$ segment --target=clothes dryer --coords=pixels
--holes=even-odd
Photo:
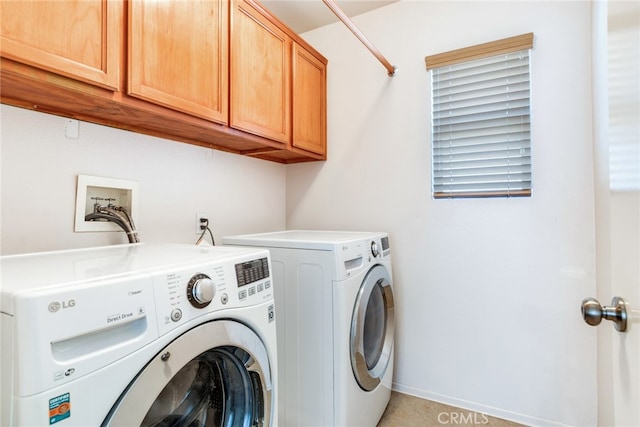
[[[224,247],[137,244],[0,257],[2,283],[0,372],[2,376],[0,426],[129,426],[166,425],[195,426],[277,426],[277,348],[270,258],[267,250]]]
[[[386,233],[317,231],[294,230],[281,232],[225,237],[223,244],[268,248],[271,253],[277,318],[279,374],[279,414],[282,426],[376,426],[389,401],[393,377],[394,319],[394,303],[389,239]]]

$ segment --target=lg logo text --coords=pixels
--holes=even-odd
[[[48,306],[48,310],[53,313],[57,312],[62,309],[70,308],[75,307],[76,303],[74,299],[70,299],[72,300],[64,301],[60,302],[56,301],[51,302]]]

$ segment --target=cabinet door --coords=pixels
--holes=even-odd
[[[0,4],[0,47],[2,57],[69,77],[78,80],[114,90],[119,88],[119,75],[122,46],[124,4],[118,0],[3,1]]]
[[[228,35],[229,5],[227,0],[192,0],[188,1],[129,1],[128,94],[170,108],[224,124],[228,122]]]
[[[235,128],[284,143],[289,143],[291,134],[291,67],[291,39],[283,32],[246,2],[240,0],[234,3],[232,14],[231,44],[230,125]]]
[[[293,137],[292,145],[298,148],[324,155],[326,151],[326,65],[300,46],[294,42],[293,49]]]

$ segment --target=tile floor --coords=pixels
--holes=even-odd
[[[377,427],[418,427],[457,426],[502,427],[517,427],[522,425],[474,412],[454,407],[396,392],[392,392],[389,404]]]

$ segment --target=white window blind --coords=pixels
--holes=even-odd
[[[609,167],[610,189],[615,192],[640,191],[640,101],[640,36],[638,26],[638,5],[617,3],[609,5],[608,36],[608,82],[609,104]],[[635,8],[635,25],[630,17],[634,15]]]
[[[473,54],[474,58],[431,68],[432,96],[432,177],[434,198],[497,197],[531,196],[530,81],[529,48],[497,54]],[[429,68],[429,56],[426,64]]]

